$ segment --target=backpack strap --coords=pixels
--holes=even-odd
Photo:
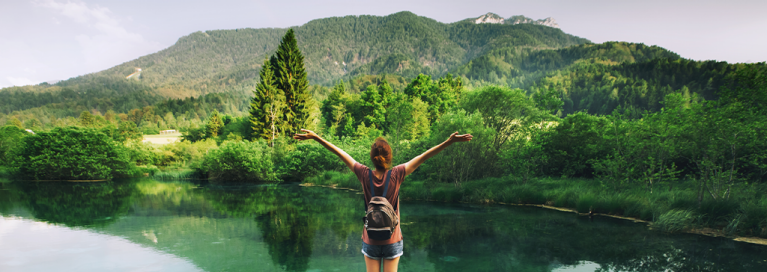
[[[388,192],[388,187],[391,174],[391,171],[388,171],[385,181],[385,185],[384,190],[382,196],[385,197],[387,192]]]
[[[374,188],[372,179],[374,177],[372,169],[369,169],[369,179],[371,195],[374,196],[375,196]],[[365,210],[367,213],[368,207],[368,202],[363,192],[362,198],[363,196],[363,201],[365,206]],[[364,190],[362,191],[364,192]]]
[[[375,195],[373,179],[375,177],[373,172],[372,169],[369,169],[369,179],[370,189],[372,197],[373,197],[377,196]],[[384,190],[381,196],[385,197],[387,192],[388,192],[388,187],[390,179],[391,174],[391,170],[389,170],[386,176],[384,188]],[[367,212],[367,202],[365,202],[365,209]],[[396,203],[395,205],[395,211],[396,209]],[[364,196],[363,194],[363,198],[364,200]],[[397,196],[398,198],[398,193]]]

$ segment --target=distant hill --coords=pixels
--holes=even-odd
[[[504,48],[526,48],[530,50],[551,49],[589,43],[588,40],[567,34],[555,28],[529,24],[510,25],[478,24],[467,20],[446,24],[408,12],[400,12],[386,16],[352,16],[318,19],[294,28],[301,49],[305,57],[310,84],[329,86],[340,79],[348,80],[361,75],[374,74],[389,74],[412,77],[420,73],[439,76],[493,50]],[[77,114],[84,109],[96,109],[102,112],[109,109],[120,112],[154,103],[165,98],[196,97],[205,94],[247,89],[254,85],[263,60],[272,54],[287,29],[253,29],[217,30],[193,33],[180,38],[173,46],[102,71],[50,84],[0,89],[0,113],[6,114],[47,105]],[[141,75],[125,78],[139,70]]]
[[[585,39],[567,34],[557,28],[553,19],[535,20],[522,16],[513,16],[506,19],[492,13],[447,24],[404,11],[386,16],[352,16],[317,19],[300,26],[294,27],[299,46],[303,53],[313,95],[321,100],[328,92],[328,87],[343,79],[354,92],[385,78],[401,88],[412,78],[421,73],[437,77],[450,73],[463,79],[466,87],[494,84],[522,88],[530,92],[554,86],[561,89],[562,97],[566,102],[565,113],[586,110],[596,113],[607,113],[619,105],[640,111],[658,109],[658,100],[663,94],[684,88],[711,98],[726,74],[740,66],[725,63],[697,62],[682,59],[679,55],[660,47],[641,44],[614,42],[594,44]],[[256,81],[263,61],[272,54],[287,29],[266,28],[204,31],[181,37],[175,44],[163,50],[102,71],[50,84],[0,89],[0,123],[15,115],[22,120],[34,117],[46,123],[67,116],[77,117],[84,110],[103,112],[110,110],[120,113],[152,105],[192,118],[204,118],[209,110],[216,109],[224,113],[240,113],[248,108],[247,100]],[[652,98],[640,91],[624,91],[633,94],[621,96],[625,88],[635,88],[626,82],[649,85],[643,92],[652,93]],[[620,84],[591,82],[616,77]],[[675,72],[686,73],[684,80],[668,77]],[[622,99],[631,95],[639,98]]]

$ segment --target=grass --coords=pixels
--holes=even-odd
[[[654,221],[652,227],[662,231],[669,232],[676,232],[684,230],[691,227],[695,217],[693,211],[685,210],[669,210],[658,217],[658,219]]]
[[[155,173],[152,177],[153,179],[161,181],[170,181],[188,179],[192,179],[197,178],[197,174],[195,170],[191,169],[177,169],[179,170],[166,171],[162,171]]]
[[[596,179],[539,178],[523,183],[511,178],[489,178],[461,183],[460,187],[450,183],[438,183],[406,180],[401,189],[402,199],[413,199],[448,202],[491,203],[540,204],[576,210],[581,213],[592,211],[596,213],[630,217],[653,222],[653,229],[669,232],[681,231],[692,228],[705,227],[723,231],[728,234],[767,237],[767,184],[740,185],[729,200],[714,200],[706,195],[699,208],[697,198],[697,184],[692,181],[686,181],[675,183],[673,188],[656,187],[652,194],[641,184],[630,185],[618,190],[605,187]],[[304,181],[319,185],[333,185],[346,188],[361,189],[360,184],[353,173],[327,171]]]

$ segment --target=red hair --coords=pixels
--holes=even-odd
[[[387,140],[383,137],[379,137],[375,139],[375,140],[371,148],[370,157],[375,166],[379,170],[386,170],[391,168],[392,158],[392,150]]]

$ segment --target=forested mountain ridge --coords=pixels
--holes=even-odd
[[[315,99],[321,101],[329,92],[328,86],[344,79],[351,93],[363,91],[371,84],[380,84],[385,77],[395,90],[400,90],[421,72],[435,78],[450,73],[462,79],[463,85],[469,88],[492,84],[524,89],[529,95],[553,88],[565,104],[562,115],[584,110],[594,114],[607,114],[619,106],[637,112],[660,109],[659,101],[666,94],[684,89],[710,99],[724,82],[725,75],[743,65],[718,62],[700,62],[683,59],[677,54],[657,46],[621,42],[591,43],[587,40],[566,34],[559,29],[527,23],[513,25],[476,23],[473,18],[446,24],[405,11],[385,16],[352,16],[318,19],[294,28],[299,47],[304,55],[308,76]],[[236,29],[198,32],[182,37],[171,47],[103,71],[74,78],[51,85],[46,83],[34,86],[13,87],[0,90],[0,122],[6,123],[14,117],[23,122],[35,118],[46,124],[51,124],[57,119],[78,116],[82,111],[124,113],[154,105],[156,114],[171,112],[176,116],[184,115],[187,120],[204,120],[214,108],[224,114],[240,115],[248,106],[246,100],[250,95],[263,62],[275,49],[286,29]],[[138,80],[125,78],[138,68],[143,69]]]
[[[41,120],[77,115],[84,110],[127,112],[131,109],[144,107],[168,98],[180,99],[221,92],[240,92],[253,87],[262,63],[275,49],[286,29],[243,29],[196,32],[180,38],[175,45],[158,52],[124,63],[103,71],[69,79],[53,84],[5,88],[0,91],[0,113],[24,116],[35,115]],[[558,29],[535,25],[503,25],[481,24],[465,21],[446,24],[408,12],[402,12],[384,16],[351,16],[317,19],[295,28],[299,46],[305,56],[310,83],[328,86],[340,79],[348,80],[366,74],[392,74],[411,78],[420,73],[438,76],[487,52],[500,48],[518,47],[533,50],[564,47],[588,42],[588,40],[566,34]],[[143,69],[138,80],[125,79],[138,68]],[[38,116],[27,111],[53,113],[47,117]]]
[[[352,16],[317,19],[295,28],[300,48],[305,55],[311,84],[330,85],[347,74],[366,74],[354,70],[375,61],[389,58],[393,55],[405,55],[414,65],[429,67],[424,72],[437,76],[489,50],[500,47],[519,46],[542,48],[557,48],[589,42],[587,40],[566,34],[560,30],[534,25],[479,25],[463,21],[446,24],[408,12],[401,12],[385,16]],[[171,47],[103,71],[66,80],[55,85],[62,86],[72,86],[97,78],[122,78],[134,72],[135,68],[142,68],[141,81],[161,96],[178,98],[222,91],[257,76],[261,63],[273,50],[286,29],[254,29],[217,30],[193,33],[180,39]]]

